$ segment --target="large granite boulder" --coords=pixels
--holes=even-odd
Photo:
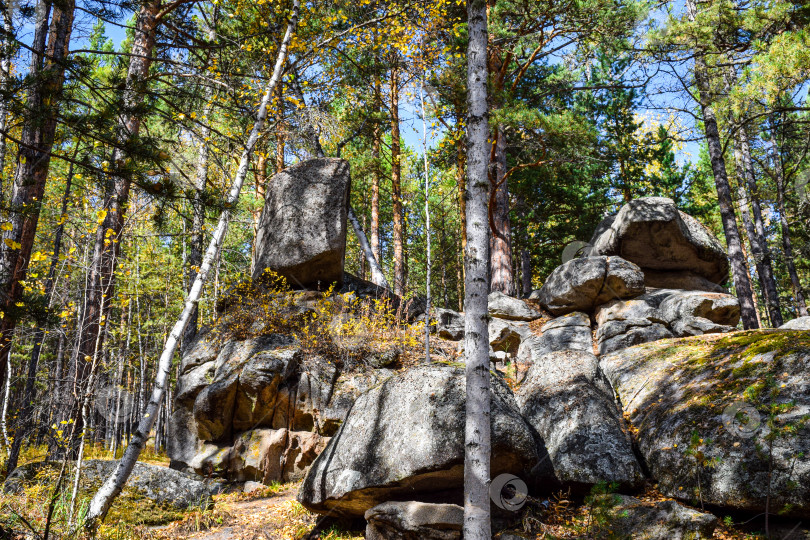
[[[448,366],[429,365],[417,367],[391,378],[360,396],[340,429],[312,466],[299,491],[298,500],[307,508],[316,512],[359,517],[372,507],[389,500],[413,499],[428,502],[460,501],[463,485],[465,398],[464,369]],[[526,479],[548,476],[550,472],[541,457],[545,452],[520,414],[512,393],[498,376],[491,378],[492,477],[507,472]]]
[[[438,504],[415,501],[390,501],[378,505],[366,511],[365,516],[367,523],[365,538],[369,540],[460,540],[463,523],[464,512],[462,507],[454,504]]]
[[[806,317],[801,317],[791,320],[779,327],[780,329],[787,330],[810,330],[810,316],[804,316]]]
[[[671,294],[661,304],[659,309],[662,317],[667,323],[671,324],[678,319],[690,317],[700,317],[720,325],[736,326],[740,319],[740,304],[736,296],[722,293],[714,293],[694,291],[682,291]]]
[[[644,270],[675,272],[687,271],[702,277],[715,284],[724,283],[728,277],[728,259],[722,245],[705,227],[692,217],[678,210],[673,200],[665,197],[647,197],[633,200],[623,206],[618,213],[605,219],[598,227],[590,242],[589,256],[606,255],[619,256],[636,264]],[[665,275],[658,273],[654,277],[656,285],[648,286],[664,286]],[[679,287],[683,282],[673,283],[666,287]]]
[[[465,332],[465,324],[464,315],[458,312],[449,309],[437,308],[435,311],[436,327],[436,331],[439,337],[454,341],[458,341],[464,338]]]
[[[536,300],[553,314],[558,316],[577,311],[590,312],[596,307],[610,300],[630,298],[644,293],[644,276],[639,267],[619,257],[602,257],[593,257],[575,258],[558,267],[549,275],[541,289],[532,293],[531,298]]]
[[[642,470],[633,452],[631,441],[609,384],[600,371],[597,358],[591,352],[567,350],[547,354],[534,361],[517,394],[517,400],[524,418],[542,437],[557,479],[564,483],[592,485],[601,482],[616,482],[627,487],[636,486],[643,480]]]
[[[522,342],[528,338],[531,334],[528,323],[524,322],[507,320],[496,318],[491,318],[488,324],[488,330],[490,346],[494,352],[502,351],[513,356],[517,353]]]
[[[269,182],[263,211],[259,222],[256,240],[254,279],[259,281],[267,268],[286,278],[291,287],[325,287],[334,282],[342,283],[346,240],[348,199],[350,187],[350,174],[348,161],[336,158],[319,158],[302,162],[290,167],[275,175]]]
[[[769,330],[684,338],[641,345],[603,356],[600,365],[620,400],[625,416],[631,424],[638,449],[660,493],[683,500],[756,513],[766,511],[805,519],[810,517],[810,378],[807,367],[810,357],[810,335],[800,331]]]
[[[635,345],[675,337],[666,325],[646,319],[629,319],[617,321],[610,321],[599,326],[596,335],[597,346],[600,355],[606,354]]]

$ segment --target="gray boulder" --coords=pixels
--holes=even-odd
[[[541,318],[542,314],[530,307],[527,303],[520,299],[512,297],[498,291],[494,291],[488,295],[488,309],[489,313],[492,317],[517,321],[531,321]]]
[[[779,329],[788,330],[810,330],[810,316],[805,316],[794,319],[782,325]]]
[[[606,354],[635,345],[673,337],[675,336],[666,325],[654,322],[649,319],[626,319],[624,320],[610,321],[599,326],[596,337],[598,350],[600,355]]]
[[[590,312],[597,306],[614,299],[632,298],[644,293],[644,276],[639,267],[619,257],[586,257],[573,259],[558,267],[550,274],[541,289],[532,293],[532,297],[553,314],[558,316],[577,311]]]
[[[666,496],[753,513],[763,512],[767,504],[771,512],[806,518],[810,516],[810,431],[806,420],[810,410],[810,382],[806,367],[810,361],[810,338],[797,337],[778,330],[734,333],[724,337],[693,337],[641,345],[603,356],[600,365],[619,398],[626,418],[632,425],[637,446],[659,491]],[[767,422],[767,413],[772,410],[775,415],[772,423]]]
[[[739,319],[739,303],[736,297],[722,293],[665,289],[651,289],[644,294],[630,300],[615,300],[597,308],[595,318],[598,324],[597,337],[597,344],[600,354],[607,354],[627,347],[670,337],[681,337],[733,331]]]
[[[254,280],[260,280],[266,269],[270,269],[286,278],[290,286],[303,288],[320,284],[325,287],[330,283],[342,283],[345,252],[348,200],[350,181],[349,163],[344,160],[335,158],[318,158],[299,163],[277,174],[269,181],[265,204],[259,223],[256,239]]]
[[[611,495],[598,496],[596,504],[607,509],[606,523],[602,527],[609,530],[615,538],[635,538],[647,540],[707,540],[711,539],[718,520],[714,515],[690,509],[672,500],[647,502],[625,495]]]
[[[299,491],[298,501],[311,511],[347,516],[363,516],[366,511],[382,502],[405,498],[427,500],[439,496],[460,497],[463,487],[465,384],[464,370],[456,367],[431,365],[417,367],[390,378],[360,396],[340,429],[312,466]],[[498,376],[491,378],[492,476],[507,472],[529,480],[551,472],[540,461],[538,443],[520,414],[511,391]]]
[[[722,244],[698,221],[677,209],[673,200],[665,197],[647,197],[634,200],[624,205],[616,215],[608,217],[600,224],[591,240],[590,255],[617,255],[636,264],[645,270],[670,271],[688,271],[703,277],[713,283],[722,283],[728,279],[728,260]]]
[[[684,317],[674,321],[671,325],[672,332],[679,337],[695,336],[709,334],[733,332],[736,328],[732,326],[718,324],[708,319],[701,317]]]
[[[462,507],[452,504],[437,504],[414,501],[400,502],[391,501],[380,504],[366,511],[365,516],[367,523],[365,539],[373,540],[460,540],[463,523],[464,512]]]
[[[463,314],[447,309],[437,308],[435,311],[436,327],[436,331],[439,337],[454,341],[458,341],[463,339],[465,331],[465,323]]]
[[[192,507],[208,507],[212,502],[211,496],[223,490],[221,481],[202,479],[198,476],[174,470],[166,467],[137,462],[124,488],[133,491],[139,495],[159,504],[168,504],[180,509]],[[3,486],[4,491],[11,493],[20,493],[26,486],[40,481],[50,484],[54,479],[47,474],[57,475],[61,467],[60,462],[33,462],[16,468],[7,478]],[[93,491],[110,476],[118,464],[118,460],[102,460],[95,459],[82,461],[80,480],[80,488]],[[76,473],[72,463],[67,472],[71,477]]]
[[[596,335],[597,347],[601,355],[630,346],[673,336],[659,309],[660,304],[674,292],[667,290],[655,290],[629,300],[613,300],[597,308],[595,318],[598,324]]]
[[[660,304],[669,294],[662,295],[646,293],[635,298],[627,300],[613,300],[600,306],[596,309],[594,318],[599,326],[614,321],[620,321],[638,319],[645,319],[651,322],[667,324],[658,308]]]
[[[543,439],[556,476],[561,482],[579,484],[595,484],[599,482],[617,482],[626,486],[635,486],[643,480],[643,474],[633,452],[630,439],[608,383],[600,371],[596,357],[590,352],[568,350],[547,354],[537,359],[531,367],[517,394],[517,399],[522,415]]]

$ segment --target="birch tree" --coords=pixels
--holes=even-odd
[[[137,429],[118,464],[91,500],[84,524],[85,530],[94,531],[100,521],[104,519],[114,500],[122,490],[133,469],[154,425],[169,381],[173,358],[184,331],[198,302],[208,276],[218,257],[228,226],[230,215],[237,202],[250,165],[253,151],[266,121],[269,104],[281,78],[289,46],[298,21],[301,0],[293,0],[291,15],[279,49],[272,76],[266,86],[253,127],[241,156],[238,168],[216,228],[206,250],[200,269],[187,296],[182,314],[175,324],[166,341],[158,363],[156,378],[150,398]]]
[[[469,40],[467,54],[467,177],[466,207],[467,235],[465,258],[465,322],[466,396],[464,487],[464,516],[463,537],[468,540],[489,540],[491,536],[489,487],[491,443],[490,438],[490,389],[488,318],[488,271],[489,249],[488,196],[489,191],[488,168],[489,156],[487,139],[489,134],[487,103],[487,5],[485,0],[467,0]]]

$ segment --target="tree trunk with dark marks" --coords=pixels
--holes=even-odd
[[[467,54],[467,193],[467,240],[465,256],[465,324],[466,398],[464,485],[464,516],[463,535],[466,540],[490,540],[491,536],[489,487],[491,446],[489,389],[490,385],[488,319],[488,293],[489,233],[488,204],[489,187],[488,172],[489,155],[487,139],[489,133],[487,103],[487,16],[485,0],[467,0],[469,40]]]

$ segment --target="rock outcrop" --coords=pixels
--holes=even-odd
[[[267,268],[284,277],[291,286],[304,288],[320,286],[325,289],[330,283],[342,283],[343,276],[347,223],[348,198],[350,187],[349,162],[335,158],[321,158],[305,161],[292,166],[277,174],[269,181],[264,209],[259,222],[256,241],[254,280],[259,280]]]
[[[463,369],[446,366],[424,366],[411,369],[388,380],[359,397],[341,428],[312,466],[299,492],[298,501],[312,511],[347,516],[363,516],[366,511],[382,502],[406,498],[424,501],[460,501],[463,484],[465,381]],[[541,459],[544,451],[521,416],[512,393],[499,378],[493,376],[491,389],[492,449],[491,469],[493,478],[502,473],[510,473],[526,479],[548,476],[550,472]]]
[[[634,490],[653,485],[667,497],[737,511],[763,512],[767,499],[770,512],[810,517],[810,385],[805,374],[810,357],[810,337],[805,319],[794,320],[778,331],[729,334],[740,321],[739,301],[723,290],[729,269],[722,246],[705,228],[664,197],[634,200],[598,226],[589,252],[556,268],[527,302],[498,293],[489,294],[492,453],[491,479],[505,472],[526,483],[533,495],[546,496],[561,487],[582,493],[603,482]],[[342,272],[348,171],[341,160],[316,160],[284,171],[278,184],[296,187],[269,196],[262,224],[261,264],[287,276],[296,287],[344,281],[332,300],[341,305],[341,314],[325,332],[337,343],[345,341],[341,328],[363,318],[350,308],[358,297],[388,299],[402,322],[418,320],[434,326],[443,362],[417,365],[401,359],[402,350],[369,351],[350,339],[344,352],[356,365],[309,349],[301,335],[268,326],[249,298],[232,293],[218,306],[224,313],[215,331],[203,331],[182,358],[170,433],[171,466],[233,481],[270,483],[304,479],[297,498],[307,509],[332,516],[367,519],[367,538],[454,539],[461,537],[464,451],[465,375],[458,361],[465,329],[464,314],[441,308],[426,317],[423,303],[396,298],[389,292]],[[621,536],[643,534],[645,538],[710,538],[717,519],[672,501],[645,502],[623,495],[605,495],[610,529]],[[276,292],[283,320],[311,323],[324,297],[321,291],[305,290],[291,302]],[[313,233],[312,250],[283,248],[284,242],[308,244],[305,235]],[[313,207],[287,208],[292,200],[313,200]],[[309,231],[299,225],[309,220],[328,222]],[[294,193],[314,189],[314,197]],[[515,375],[508,382],[498,370]],[[322,178],[337,179],[327,187]]]
[[[705,336],[641,345],[601,357],[600,365],[619,397],[626,417],[634,428],[637,446],[662,494],[676,498],[756,513],[764,511],[768,503],[771,512],[804,517],[810,515],[810,431],[807,419],[810,412],[810,388],[806,368],[810,358],[810,338],[801,332],[773,330],[738,333],[725,336]]]
[[[342,371],[317,354],[302,354],[301,344],[288,335],[262,333],[264,321],[254,317],[249,305],[254,299],[246,295],[227,309],[216,329],[202,329],[181,360],[175,402],[171,418],[167,448],[172,468],[236,480],[283,481],[300,477],[325,444],[326,438],[336,433],[357,396],[394,373],[380,366],[396,360],[396,349],[367,357],[366,361],[377,368],[360,371]],[[314,306],[322,294],[295,293],[290,299],[276,301],[290,303],[277,309],[286,320],[293,320]],[[341,297],[336,297],[330,302],[342,302]]]

